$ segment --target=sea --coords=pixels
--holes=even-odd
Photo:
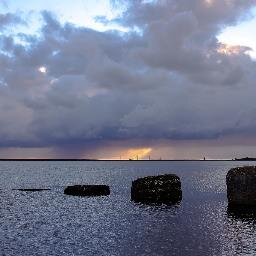
[[[256,218],[253,212],[240,214],[229,209],[226,192],[226,175],[229,169],[239,166],[256,165],[256,162],[221,161],[74,161],[5,161],[0,163],[0,255],[12,256],[57,255],[119,256],[132,255],[183,255],[195,256],[228,255],[256,255]],[[132,181],[140,177],[163,174],[174,173],[181,178],[183,197],[180,204],[171,206],[159,205],[146,205],[135,203],[130,200],[130,190]],[[111,194],[105,197],[79,197],[64,195],[65,186],[76,184],[105,184],[110,186]],[[29,192],[16,190],[14,189],[45,188],[49,191]]]

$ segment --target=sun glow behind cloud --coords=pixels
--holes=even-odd
[[[42,66],[38,68],[38,70],[39,72],[44,74],[47,73],[47,68],[44,66]]]
[[[215,0],[204,0],[204,4],[205,2],[206,6],[211,7],[213,5],[214,1]]]
[[[237,45],[250,47],[252,49],[249,53],[250,57],[256,58],[256,34],[252,32],[255,30],[256,22],[256,8],[254,8],[251,12],[251,19],[246,20],[241,23],[237,24],[233,26],[227,27],[219,34],[218,39],[218,40],[224,44],[231,45]]]
[[[237,45],[220,44],[219,48],[217,50],[218,53],[225,55],[237,55],[241,53],[249,53],[252,49],[248,47],[245,47]]]

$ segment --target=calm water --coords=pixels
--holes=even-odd
[[[252,165],[256,163],[222,162],[133,162],[0,162],[0,255],[128,255],[256,255],[256,218],[252,216],[242,216],[228,212],[227,207],[225,177],[228,170],[235,166]],[[174,173],[180,176],[182,183],[183,199],[179,207],[160,207],[144,206],[130,202],[130,187],[133,179],[154,174]],[[65,186],[75,184],[108,184],[112,187],[110,197],[86,198],[66,196],[62,193]],[[11,190],[18,188],[50,188],[52,191],[36,192],[23,192]]]

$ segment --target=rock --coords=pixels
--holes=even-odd
[[[52,189],[39,189],[35,188],[37,189],[31,188],[27,188],[29,189],[12,189],[14,190],[28,192],[33,192],[44,191],[48,191]]]
[[[251,206],[256,206],[256,167],[254,166],[247,166],[243,167],[240,167],[231,169],[227,174],[226,178],[227,190],[227,194],[229,205],[238,206],[236,205]]]
[[[146,204],[150,204],[154,203],[159,204],[174,204],[179,203],[182,199],[182,194],[180,178],[176,175],[172,174],[167,174],[165,175],[153,176],[143,177],[145,178],[140,178],[132,182],[131,193],[131,199],[136,202],[140,202]]]
[[[72,186],[65,187],[64,194],[68,195],[79,196],[106,196],[110,194],[110,190],[109,186],[105,185],[76,185]]]

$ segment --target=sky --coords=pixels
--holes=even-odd
[[[256,91],[256,35],[254,31],[256,27],[256,0],[154,0],[150,1],[134,0],[90,0],[46,0],[42,1],[0,0],[0,158],[86,158],[109,159],[185,159],[225,159],[248,156],[256,157],[256,108],[254,102]]]

